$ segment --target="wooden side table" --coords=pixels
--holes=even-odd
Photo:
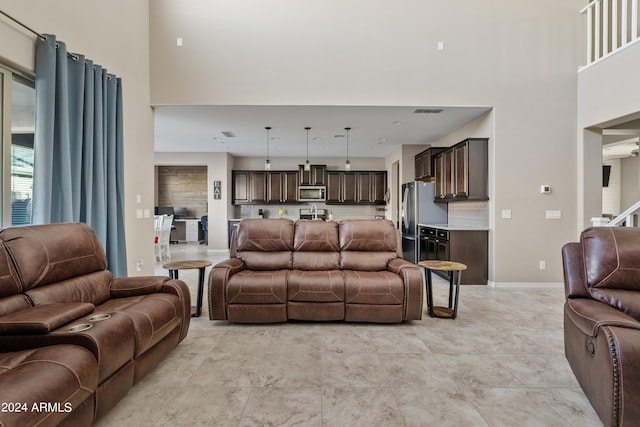
[[[417,264],[425,269],[427,298],[427,304],[430,316],[435,317],[456,319],[457,314],[457,310],[459,295],[461,272],[468,267],[464,264],[450,261],[432,260],[421,261]],[[436,306],[434,308],[432,286],[432,270],[447,271],[451,273],[449,276],[449,294],[448,307]],[[454,284],[455,286],[455,297],[454,294]]]
[[[178,274],[178,270],[199,269],[199,274],[197,296],[197,303],[195,310],[191,317],[199,317],[201,313],[205,272],[205,268],[213,264],[209,261],[205,260],[184,260],[182,261],[175,261],[164,264],[162,267],[169,270],[169,274],[172,279],[179,279]]]

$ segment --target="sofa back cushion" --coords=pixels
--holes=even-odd
[[[16,279],[15,274],[15,270],[12,268],[10,259],[6,250],[4,243],[0,240],[0,298],[17,294],[22,293],[22,288],[20,284]]]
[[[250,270],[267,270],[290,269],[292,265],[292,259],[294,224],[290,219],[245,219],[238,225],[236,243],[236,256],[244,261],[246,268]]]
[[[101,245],[94,231],[84,223],[60,223],[8,228],[0,231],[0,238],[3,242],[10,257],[15,265],[17,277],[25,291],[31,289],[106,269],[107,264],[105,255]]]
[[[312,271],[335,270],[340,268],[339,238],[338,229],[338,223],[333,221],[302,220],[298,220],[295,224],[294,246],[293,259],[293,269]]]
[[[640,320],[640,273],[640,227],[597,227],[588,229],[582,232],[581,239],[587,288],[592,298],[603,302],[635,318]]]
[[[340,263],[342,269],[370,271],[381,271],[387,269],[388,262],[397,257],[398,231],[390,220],[376,219],[354,219],[341,221],[339,225],[339,237],[341,256]]]

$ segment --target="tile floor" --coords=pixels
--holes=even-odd
[[[534,288],[494,289],[478,286],[464,286],[461,290],[458,318],[454,320],[429,318],[397,325],[326,323],[296,323],[261,325],[240,325],[208,320],[206,290],[202,317],[192,319],[188,337],[111,411],[96,424],[100,427],[123,426],[403,426],[602,426],[578,385],[563,354],[562,311],[564,291],[560,288]],[[204,245],[172,245],[172,259],[211,259],[214,263],[228,256],[223,252],[207,251]],[[195,298],[197,272],[180,272],[192,290],[192,302]],[[446,282],[437,283],[436,296],[444,303]],[[168,273],[157,263],[156,272],[163,275]]]

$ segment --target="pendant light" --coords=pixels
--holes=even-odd
[[[310,166],[308,155],[309,141],[309,130],[312,128],[308,127],[305,127],[306,133],[306,160],[304,166],[304,170],[306,171],[310,171],[311,167]]]
[[[350,171],[351,169],[351,164],[349,160],[349,130],[352,128],[348,127],[345,127],[346,132],[347,146],[347,155],[345,163],[345,169],[346,171]]]
[[[266,170],[270,170],[271,168],[271,163],[269,157],[269,132],[271,128],[272,127],[265,127],[265,128],[267,132],[267,157],[265,161],[264,168]]]

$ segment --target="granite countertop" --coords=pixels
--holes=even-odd
[[[419,222],[418,227],[426,227],[439,229],[453,231],[489,231],[489,226],[468,226],[460,225],[438,224],[420,224]]]

